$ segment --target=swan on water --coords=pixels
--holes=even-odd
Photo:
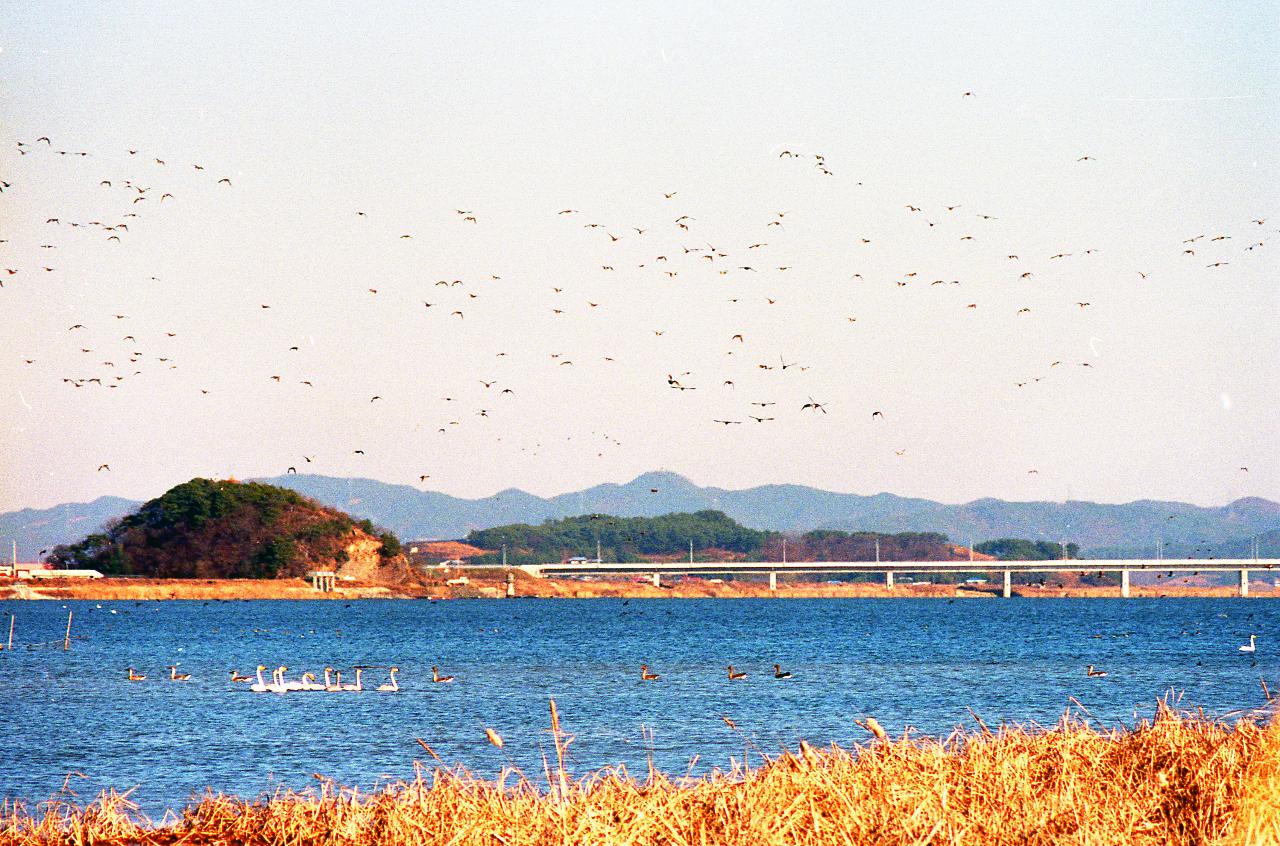
[[[266,668],[264,665],[258,665],[256,672],[257,681],[251,685],[250,690],[254,692],[271,692],[272,686],[267,684],[263,677],[263,673]]]
[[[1239,651],[1244,652],[1256,652],[1256,634],[1250,634],[1249,639],[1249,643],[1246,645],[1242,645],[1239,647]]]
[[[735,672],[732,665],[727,666],[729,680],[736,680],[745,679],[747,675],[745,672]]]
[[[355,683],[341,686],[342,691],[355,692],[360,692],[363,690],[361,680],[362,667],[355,667],[356,679]]]
[[[178,674],[176,665],[171,665],[167,668],[171,670],[170,681],[188,681],[191,679],[191,675],[186,673],[182,674]]]
[[[1087,668],[1087,677],[1106,677],[1108,673],[1102,670],[1096,670],[1091,663]]]
[[[389,670],[389,682],[378,686],[376,691],[383,692],[399,692],[398,682],[395,675],[399,672],[398,667],[393,666]]]
[[[432,667],[433,675],[433,682],[440,683],[449,683],[454,681],[454,677],[450,675],[444,676],[440,675],[438,667],[434,666]]]
[[[130,667],[128,670],[128,680],[132,682],[147,680],[145,675],[137,674],[134,669]]]
[[[303,681],[286,681],[284,674],[289,668],[283,665],[276,671],[277,687],[279,688],[277,692],[284,692],[305,689]]]
[[[649,672],[648,665],[642,664],[640,668],[641,670],[641,679],[645,681],[652,681],[660,679],[660,675]]]

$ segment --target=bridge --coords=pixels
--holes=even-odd
[[[1003,575],[1003,597],[1012,596],[1012,573],[1108,572],[1121,574],[1121,597],[1130,597],[1130,573],[1135,572],[1194,573],[1238,573],[1240,597],[1249,596],[1249,571],[1280,570],[1280,559],[1256,558],[1226,559],[1157,559],[1109,560],[1072,559],[1045,560],[873,561],[798,562],[778,561],[750,562],[645,562],[623,563],[582,560],[521,566],[522,570],[539,577],[590,575],[595,576],[643,575],[651,578],[654,586],[661,586],[662,576],[768,575],[770,590],[776,590],[778,574],[805,574],[809,575],[867,573],[883,575],[886,587],[893,589],[896,575],[944,573],[986,573]]]

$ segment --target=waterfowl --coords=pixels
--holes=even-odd
[[[311,691],[316,691],[325,689],[322,686],[316,683],[316,675],[313,673],[305,673],[302,677],[301,686],[300,690]]]
[[[137,674],[134,669],[130,667],[128,670],[128,680],[132,682],[147,680],[145,675]]]
[[[732,665],[727,666],[729,680],[734,680],[745,679],[747,674],[744,672],[735,672]]]
[[[383,692],[398,692],[399,689],[396,677],[399,668],[394,666],[389,669],[389,682],[378,686],[376,691]]]
[[[266,683],[263,677],[263,672],[266,668],[265,665],[258,665],[256,672],[257,681],[250,688],[252,692],[267,692],[273,688]]]
[[[1256,634],[1250,634],[1250,639],[1248,645],[1242,645],[1239,647],[1239,651],[1249,653],[1256,652]]]
[[[1105,677],[1109,674],[1105,671],[1099,670],[1095,670],[1094,665],[1090,664],[1087,668],[1087,677]]]
[[[342,691],[355,692],[361,692],[363,689],[361,679],[362,668],[358,667],[355,669],[356,681],[352,684],[341,686]]]
[[[178,674],[176,665],[171,665],[167,668],[171,670],[170,681],[189,681],[191,677],[190,673]]]
[[[239,674],[236,670],[230,670],[230,682],[252,682],[252,677]]]
[[[775,679],[792,679],[792,674],[788,671],[782,671],[779,664],[773,664]]]
[[[660,674],[650,673],[647,665],[643,664],[641,666],[641,679],[647,681],[660,680]]]
[[[340,683],[340,674],[339,677],[339,681],[336,685],[331,679],[331,674],[334,668],[326,666],[325,669],[325,680],[323,690],[327,692],[335,692],[341,690]]]
[[[440,683],[448,683],[454,681],[454,677],[450,675],[446,676],[441,676],[436,666],[432,666],[433,676],[433,682]]]

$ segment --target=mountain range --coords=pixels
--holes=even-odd
[[[637,517],[717,508],[749,528],[804,532],[816,528],[891,532],[935,530],[962,544],[1003,537],[1074,541],[1091,557],[1153,556],[1158,539],[1169,556],[1247,554],[1250,537],[1261,536],[1262,556],[1280,555],[1280,503],[1260,498],[1244,498],[1220,507],[1203,507],[1177,502],[1142,500],[1120,504],[1084,502],[1010,502],[990,497],[956,505],[884,493],[865,495],[832,492],[799,485],[768,485],[739,490],[699,486],[673,472],[648,472],[625,484],[603,484],[545,499],[515,488],[475,500],[368,479],[295,474],[257,480],[292,489],[359,518],[368,518],[406,540],[461,538],[471,530],[518,522],[534,523],[587,513]],[[16,538],[20,558],[29,559],[57,544],[73,542],[137,508],[140,503],[116,497],[102,497],[91,502],[0,513],[0,538]]]

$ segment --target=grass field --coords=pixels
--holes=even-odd
[[[552,706],[556,758],[534,779],[510,769],[492,781],[432,761],[411,781],[391,784],[366,794],[322,782],[316,790],[249,799],[209,793],[186,809],[154,822],[141,817],[126,795],[110,792],[87,806],[54,802],[33,809],[7,804],[0,812],[0,844],[352,844],[434,844],[528,846],[535,844],[688,844],[990,844],[1228,844],[1238,846],[1280,843],[1280,727],[1248,719],[1231,725],[1162,706],[1152,720],[1127,729],[1101,730],[1067,715],[1055,727],[984,729],[943,738],[887,737],[868,720],[868,744],[850,749],[809,747],[768,757],[759,765],[692,780],[609,771],[574,780],[559,765],[570,737],[560,729]]]

